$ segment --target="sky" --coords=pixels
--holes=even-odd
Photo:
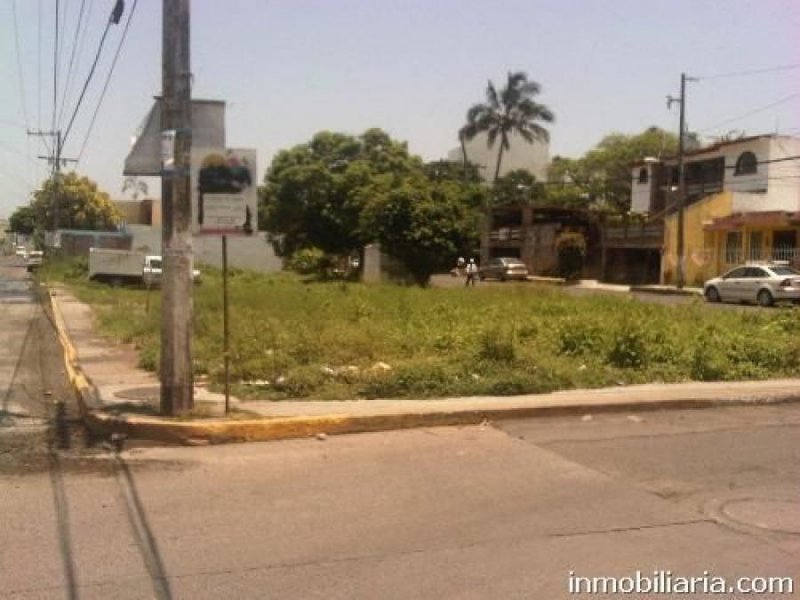
[[[501,86],[509,71],[524,71],[543,88],[538,100],[555,112],[556,121],[550,127],[550,155],[579,157],[611,132],[637,133],[652,125],[678,132],[678,107],[666,107],[666,96],[678,96],[681,72],[698,79],[687,84],[686,109],[688,128],[708,138],[730,132],[800,134],[800,0],[192,0],[191,5],[191,64],[194,97],[227,101],[227,142],[230,147],[257,148],[260,179],[276,152],[308,141],[318,130],[358,133],[379,126],[426,160],[442,159],[457,144],[457,132],[470,105],[483,101],[488,79]],[[64,147],[64,157],[81,159],[68,167],[96,181],[112,198],[122,198],[123,164],[135,132],[161,89],[161,0],[126,0],[121,23],[110,28],[82,103],[77,104],[115,0],[0,0],[0,219],[26,203],[48,175],[48,139],[27,134],[27,130],[66,130],[74,112],[75,117]],[[102,103],[100,97],[131,11],[130,23]],[[56,5],[60,6],[58,53],[54,52]],[[159,179],[147,179],[152,197],[160,196]],[[54,55],[58,55],[57,91],[54,95]]]

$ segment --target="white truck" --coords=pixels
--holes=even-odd
[[[89,279],[116,285],[127,283],[144,284],[148,286],[154,286],[160,284],[162,260],[161,256],[132,251],[100,248],[90,248],[89,255]]]

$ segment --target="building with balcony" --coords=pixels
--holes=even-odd
[[[493,208],[487,220],[481,239],[481,264],[486,263],[490,258],[503,257],[519,257],[526,265],[530,273],[536,275],[556,275],[558,267],[556,244],[559,235],[563,233],[581,233],[586,241],[586,260],[582,277],[595,278],[600,276],[602,256],[600,227],[594,216],[587,211],[554,207],[535,207],[528,205],[506,205]]]
[[[747,260],[786,260],[800,267],[798,236],[800,229],[800,138],[780,135],[760,135],[717,144],[685,154],[684,172],[686,196],[683,214],[684,243],[683,264],[686,283],[697,284]],[[661,161],[649,160],[633,165],[631,211],[645,215],[652,221],[664,220],[664,235],[661,262],[661,281],[674,284],[678,262],[677,239],[678,166],[676,157]]]

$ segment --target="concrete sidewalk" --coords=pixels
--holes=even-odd
[[[517,396],[460,398],[424,400],[287,401],[280,402],[231,400],[232,416],[224,417],[224,397],[198,385],[195,390],[195,401],[198,415],[193,420],[156,417],[159,400],[159,382],[155,375],[137,367],[137,355],[132,347],[111,343],[95,334],[91,309],[62,287],[50,292],[56,324],[65,350],[65,364],[80,401],[85,418],[92,427],[106,432],[117,431],[133,436],[182,443],[199,443],[280,439],[313,435],[396,429],[425,426],[476,424],[489,420],[568,414],[583,415],[605,411],[634,411],[662,408],[690,408],[731,404],[788,402],[800,399],[800,378],[749,382],[654,384]]]

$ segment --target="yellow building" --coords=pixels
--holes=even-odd
[[[705,226],[713,222],[714,217],[725,217],[731,213],[732,196],[730,192],[722,192],[705,198],[685,208],[684,213],[684,277],[687,285],[696,285],[718,274],[720,267],[716,236],[712,233],[704,230]],[[678,260],[677,243],[677,211],[664,218],[664,246],[661,265],[661,278],[664,283],[672,284],[676,281]]]
[[[697,285],[747,261],[786,261],[796,267],[800,266],[800,180],[796,177],[800,156],[800,138],[776,135],[763,135],[721,143],[687,154],[685,164],[684,252],[683,257],[684,277],[686,285]],[[632,211],[663,219],[664,233],[661,267],[661,281],[666,284],[676,284],[678,265],[677,238],[677,212],[678,170],[673,158],[664,160],[648,159],[634,165],[632,185]]]

